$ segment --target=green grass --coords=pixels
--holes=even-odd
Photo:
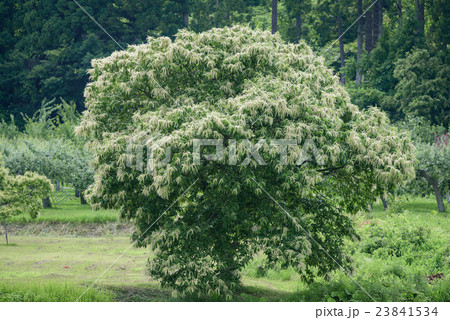
[[[50,302],[54,301],[63,302],[75,302],[86,289],[77,285],[65,283],[50,283],[42,285],[36,283],[29,286],[26,286],[14,284],[0,284],[0,302]],[[81,299],[78,300],[81,302],[104,302],[115,301],[115,295],[109,291],[95,288],[93,288],[84,294]]]
[[[42,209],[40,214],[35,220],[31,219],[29,215],[25,213],[8,219],[9,222],[38,222],[79,223],[104,223],[117,221],[119,214],[117,210],[102,210],[94,211],[89,204],[81,205],[79,199],[71,199],[63,203],[61,207],[54,206],[51,208]]]
[[[17,284],[30,282],[49,283],[61,282],[86,284],[95,279],[104,270],[125,250],[130,246],[130,240],[126,237],[80,238],[60,237],[37,237],[11,236],[9,241],[15,245],[0,244],[0,280],[5,281],[11,281]],[[146,249],[132,247],[127,252],[99,281],[98,284],[138,284],[148,280],[144,272],[144,267],[149,254]]]
[[[52,297],[58,297],[55,301],[75,301],[82,292],[130,246],[130,238],[124,237],[81,238],[57,237],[20,237],[11,235],[10,240],[13,245],[0,244],[0,300],[11,300],[10,295],[17,292],[19,300],[21,296],[26,301],[47,301]],[[97,282],[92,294],[87,297],[88,301],[108,301],[113,299],[115,288],[127,287],[134,288],[144,283],[149,288],[157,288],[157,282],[149,282],[145,272],[145,265],[149,254],[147,249],[138,249],[133,247]]]
[[[434,199],[421,198],[395,205],[385,212],[380,204],[376,204],[373,211],[360,214],[354,218],[356,228],[361,237],[361,241],[347,242],[346,251],[354,260],[355,269],[351,275],[376,301],[450,301],[450,285],[450,239],[448,213],[437,213]],[[10,245],[0,245],[0,301],[73,301],[131,244],[128,236],[78,237],[63,237],[50,235],[33,237],[10,234]],[[260,270],[264,258],[261,254],[242,270],[244,289],[233,298],[237,301],[370,301],[368,295],[343,272],[337,271],[327,279],[320,279],[310,286],[302,282],[300,275],[290,269]],[[88,301],[173,301],[168,290],[160,289],[158,283],[147,278],[145,265],[151,254],[148,249],[132,247],[96,284],[84,298]],[[46,209],[39,218],[45,221],[82,223],[95,214],[89,207],[70,202],[61,209]],[[429,284],[425,276],[444,272],[445,279]],[[116,220],[117,212],[99,212]],[[220,300],[215,297],[207,300]]]

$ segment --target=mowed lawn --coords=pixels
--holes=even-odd
[[[131,245],[129,234],[81,237],[77,234],[47,235],[41,232],[39,236],[29,236],[10,233],[10,245],[4,245],[4,237],[0,241],[0,301],[75,301],[100,276],[98,280],[82,297],[81,301],[164,301],[181,299],[172,297],[169,291],[159,288],[158,282],[150,279],[146,274],[146,263],[151,254],[149,248],[136,248]],[[349,241],[348,250],[355,262],[354,276],[378,301],[447,300],[450,287],[448,279],[449,263],[448,251],[449,233],[448,213],[436,213],[434,200],[430,198],[405,202],[400,205],[402,213],[385,212],[379,204],[375,205],[374,210],[355,217],[355,228],[361,233],[361,241],[353,243]],[[370,301],[353,281],[341,271],[335,272],[329,280],[323,279],[311,286],[301,281],[301,276],[292,270],[272,269],[264,271],[263,256],[258,256],[242,271],[244,290],[234,298],[239,301]],[[87,205],[81,206],[75,200],[67,202],[60,208],[45,209],[35,222],[26,222],[24,217],[14,220],[26,224],[75,224],[79,226],[96,223],[100,226],[104,223],[118,221],[118,211],[94,211]],[[411,236],[404,240],[407,246],[409,238],[418,237],[414,232],[423,228],[429,231],[424,237],[428,239],[426,243],[402,256],[395,255],[386,257],[382,251],[367,252],[367,248],[371,248],[374,232],[385,225],[388,231],[392,224],[396,226],[393,233],[411,232]],[[444,272],[447,279],[431,284],[427,283],[425,275]],[[120,255],[120,260],[111,266]]]
[[[11,244],[7,246],[3,243],[0,247],[0,284],[15,287],[20,290],[29,286],[37,285],[44,288],[56,284],[62,287],[66,285],[70,287],[77,286],[81,289],[88,286],[100,276],[130,245],[129,237],[99,237],[91,238],[55,237],[44,237],[11,236]],[[94,287],[115,286],[137,286],[143,283],[150,283],[145,274],[145,265],[149,255],[149,249],[131,247],[98,281]]]
[[[100,288],[113,292],[119,300],[149,300],[156,301],[173,300],[168,291],[160,289],[158,283],[149,279],[145,272],[145,267],[147,260],[151,255],[150,249],[130,247],[132,241],[127,237],[100,237],[91,238],[10,236],[10,245],[0,244],[0,290],[12,289],[20,292],[27,288],[36,288],[40,290],[51,289],[56,284],[61,291],[69,288],[78,287],[77,293],[82,293],[81,289],[86,288],[98,278],[93,290]],[[299,286],[292,271],[284,271],[285,275],[274,273],[275,276],[263,279],[244,276],[244,283],[248,285],[249,294],[260,296],[266,295],[268,300],[280,300],[286,294],[294,293]],[[109,268],[120,255],[121,257],[113,266]],[[64,298],[79,298],[74,296]]]
[[[63,223],[67,222],[74,223],[101,223],[114,222],[118,221],[119,214],[117,210],[99,210],[95,211],[88,205],[81,205],[79,198],[72,197],[63,202],[60,206],[54,205],[50,208],[43,209],[37,218],[33,220],[26,213],[10,218],[8,222],[54,222]]]

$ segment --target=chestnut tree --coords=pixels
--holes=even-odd
[[[198,34],[184,30],[179,32],[174,40],[165,37],[151,38],[144,44],[131,46],[106,58],[93,60],[89,83],[85,90],[87,110],[76,133],[90,137],[89,146],[94,153],[95,182],[87,192],[91,202],[97,208],[121,208],[121,218],[133,221],[136,227],[133,236],[139,246],[151,246],[153,254],[148,263],[149,274],[177,294],[218,295],[229,297],[240,285],[240,269],[259,252],[264,252],[269,264],[294,268],[308,280],[327,274],[340,267],[350,268],[350,258],[342,252],[344,238],[356,236],[350,217],[379,196],[414,177],[413,147],[407,134],[390,125],[385,114],[374,108],[362,112],[350,102],[349,96],[322,58],[314,53],[305,43],[285,44],[278,35],[238,26],[230,28],[216,29]],[[224,149],[214,155],[214,146],[203,147],[202,152],[213,156],[199,156],[194,152],[197,139],[213,139]],[[152,160],[139,166],[140,158]],[[314,147],[305,153],[306,144]]]

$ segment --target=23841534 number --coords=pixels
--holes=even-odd
[[[382,317],[387,316],[407,316],[412,317],[417,316],[437,316],[438,312],[437,307],[434,307],[431,311],[429,307],[400,307],[402,308],[394,307],[376,307],[377,311],[376,316]]]

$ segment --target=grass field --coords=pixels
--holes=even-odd
[[[355,226],[361,236],[361,241],[348,242],[346,250],[353,257],[355,269],[351,276],[377,301],[450,301],[450,283],[448,275],[450,271],[449,245],[450,241],[448,214],[436,212],[434,199],[418,199],[396,205],[386,212],[380,205],[375,205],[374,210],[355,217]],[[95,279],[115,261],[130,245],[129,234],[90,236],[80,236],[76,228],[66,234],[62,233],[57,236],[43,233],[38,236],[26,236],[10,233],[10,245],[0,244],[0,301],[75,301]],[[328,279],[320,279],[312,285],[305,284],[293,270],[266,270],[262,268],[264,259],[262,255],[257,257],[242,271],[244,289],[233,298],[237,301],[372,301],[369,296],[343,272],[336,272]],[[167,290],[160,289],[157,282],[149,279],[145,272],[146,261],[151,255],[149,249],[131,247],[119,261],[106,272],[81,300],[86,301],[160,301],[175,300]],[[71,200],[60,208],[44,209],[36,223],[64,223],[82,228],[88,224],[91,229],[95,222],[101,229],[103,223],[117,221],[117,211],[92,211],[88,205],[82,206]],[[445,278],[428,284],[426,276],[443,273]],[[22,216],[17,221],[26,221]]]
[[[61,207],[55,205],[51,208],[47,208],[42,210],[37,219],[33,220],[25,213],[11,218],[8,222],[54,222],[63,223],[67,222],[74,223],[98,223],[117,222],[119,214],[117,210],[103,210],[95,211],[88,205],[81,205],[79,199],[73,198],[63,203]]]

